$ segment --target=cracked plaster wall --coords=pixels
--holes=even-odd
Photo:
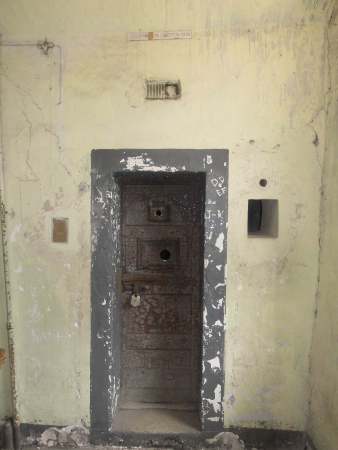
[[[338,22],[334,22],[329,29],[330,92],[328,97],[326,143],[324,163],[321,217],[321,241],[319,283],[317,298],[316,320],[314,325],[311,365],[311,402],[309,422],[309,429],[312,437],[318,449],[333,450],[338,449],[338,304],[337,299],[338,283],[337,279],[338,267],[338,243],[337,239],[338,219],[338,181],[337,177],[338,169],[338,154],[337,150],[338,134],[337,126],[338,112]]]
[[[10,373],[8,353],[7,316],[5,290],[5,283],[3,259],[2,257],[3,253],[1,234],[1,222],[0,224],[0,295],[0,420],[11,415],[11,399],[10,395],[11,391],[10,386]]]
[[[308,402],[309,355],[318,267],[319,202],[324,133],[326,35],[325,20],[329,2],[259,0],[249,10],[247,0],[231,5],[223,1],[99,1],[78,0],[57,2],[37,0],[33,2],[2,0],[0,26],[2,36],[1,59],[2,120],[8,218],[9,269],[16,349],[17,405],[21,421],[62,425],[89,420],[90,278],[90,152],[92,148],[230,148],[228,281],[227,292],[226,336],[225,425],[304,429]],[[276,198],[280,201],[279,239],[247,239],[247,198]],[[145,102],[143,88],[144,77],[180,78],[184,95],[178,102]],[[149,31],[167,29],[193,29],[193,39],[182,41],[127,42],[126,32],[139,29]],[[52,244],[50,225],[52,216],[70,218],[69,244]],[[36,42],[46,36],[61,47],[51,49],[46,56],[34,46],[9,46],[5,43]],[[269,180],[266,189],[259,186],[260,177]]]

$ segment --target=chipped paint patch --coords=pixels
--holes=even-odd
[[[171,166],[167,165],[161,165],[155,164],[153,160],[146,155],[146,154],[136,156],[123,158],[120,162],[125,165],[126,169],[132,171],[136,170],[141,171],[161,172],[159,171],[167,172],[177,172],[181,169]]]
[[[215,414],[220,413],[222,410],[222,399],[221,397],[222,393],[222,389],[220,384],[218,384],[214,390],[214,398],[208,400],[208,402],[212,407]]]
[[[17,224],[14,228],[10,234],[9,239],[10,242],[15,242],[22,228],[22,224]]]
[[[220,359],[219,356],[216,356],[215,358],[208,360],[208,362],[211,366],[211,367],[213,370],[218,369],[222,368],[221,367],[220,363]]]
[[[203,313],[203,322],[206,326],[207,322],[207,318],[208,314],[207,308],[204,308]]]
[[[215,246],[217,247],[220,253],[223,252],[224,248],[224,239],[225,237],[223,232],[221,233],[220,233],[216,240]]]

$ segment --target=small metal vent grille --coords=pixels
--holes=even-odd
[[[181,97],[181,86],[180,81],[176,80],[175,81],[169,80],[171,81],[165,80],[146,80],[146,99],[151,100],[173,100],[177,99]]]

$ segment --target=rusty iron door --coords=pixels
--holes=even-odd
[[[122,243],[122,350],[121,405],[145,403],[184,404],[197,406],[200,397],[201,351],[201,308],[202,278],[204,181],[201,174],[162,174],[135,174],[122,177],[121,185],[122,215],[121,225]]]

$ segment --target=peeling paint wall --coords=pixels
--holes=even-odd
[[[204,257],[205,264],[201,311],[203,311],[201,368],[200,413],[202,429],[206,431],[218,431],[224,428],[223,400],[224,384],[224,326],[226,295],[226,235],[222,230],[226,231],[227,226],[228,184],[228,150],[203,151],[197,150],[121,150],[93,150],[92,155],[92,270],[91,274],[92,290],[91,307],[92,323],[91,385],[91,427],[97,431],[110,430],[112,413],[117,406],[116,402],[120,394],[120,308],[116,294],[120,278],[118,272],[120,264],[120,236],[116,235],[119,229],[120,204],[118,192],[120,187],[113,177],[128,172],[136,167],[141,171],[174,173],[181,172],[205,174]],[[184,336],[180,334],[180,347],[185,348]],[[184,255],[184,248],[184,237],[180,254]],[[114,242],[109,239],[115,233]],[[156,333],[153,337],[159,339],[160,335]],[[123,230],[124,239],[127,234]],[[136,230],[133,226],[135,239]],[[142,334],[138,334],[139,341]]]
[[[10,368],[8,350],[7,318],[7,313],[5,291],[5,285],[3,252],[1,234],[1,221],[0,223],[0,400],[0,421],[6,417],[11,415],[11,399],[10,392],[11,394],[10,379]]]
[[[15,329],[18,408],[21,421],[64,425],[89,420],[90,278],[90,150],[94,148],[230,148],[230,154],[227,315],[224,412],[226,425],[303,429],[307,412],[309,356],[318,264],[318,219],[325,116],[325,72],[323,68],[326,52],[325,22],[332,2],[309,0],[258,0],[250,7],[247,0],[232,2],[204,0],[90,1],[2,0],[0,9],[2,118],[3,122],[11,289]],[[249,198],[275,198],[280,201],[279,239],[247,238],[247,202]],[[170,102],[145,102],[143,86],[145,77],[164,79],[181,79],[182,99]],[[192,29],[193,39],[171,41],[127,42],[127,31],[144,31]],[[52,217],[69,217],[69,244],[52,244],[50,227]],[[58,46],[40,49],[35,44],[46,36]],[[266,178],[269,184],[263,189],[259,184],[260,178]]]
[[[324,161],[322,203],[321,214],[321,233],[320,240],[321,246],[320,261],[319,284],[311,360],[311,385],[312,389],[309,425],[310,433],[318,449],[333,450],[338,449],[338,309],[337,295],[338,287],[337,275],[338,271],[338,243],[337,239],[338,219],[338,151],[337,147],[338,137],[337,123],[338,119],[338,25],[336,21],[329,29],[330,92],[328,98],[327,133],[325,157]]]

